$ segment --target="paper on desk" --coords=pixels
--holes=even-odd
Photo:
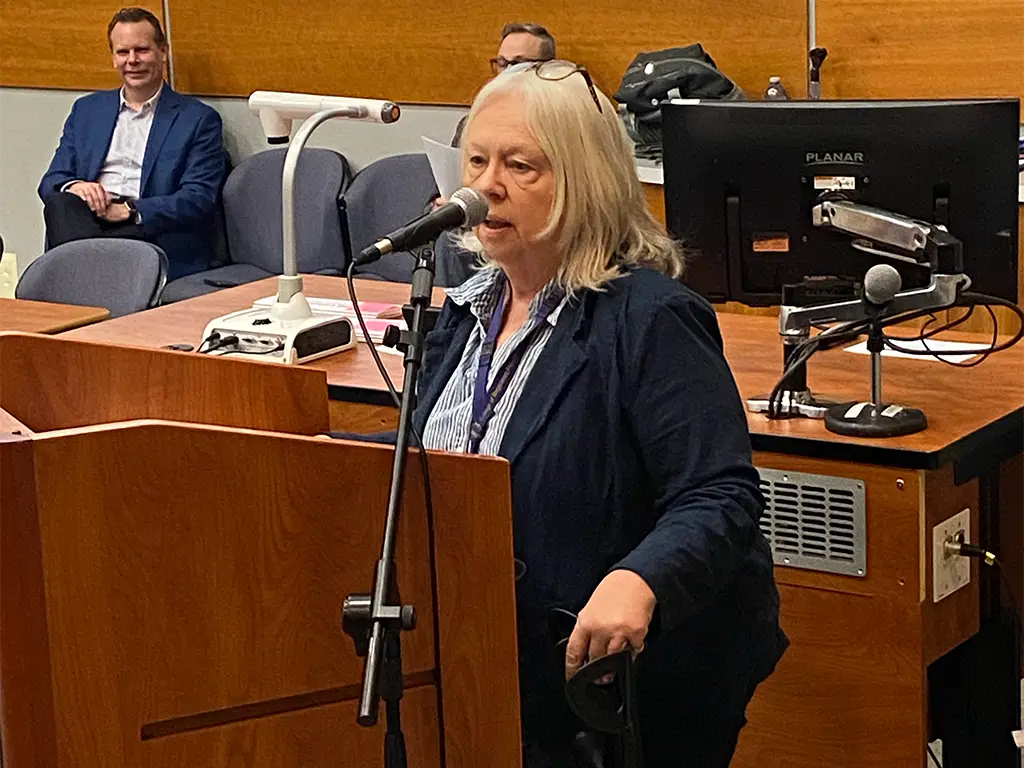
[[[423,146],[441,196],[449,199],[453,193],[462,186],[461,152],[458,148],[443,144],[421,135]]]
[[[965,362],[988,350],[987,346],[966,342],[944,341],[929,339],[925,348],[925,342],[919,339],[901,339],[893,337],[891,341],[904,348],[923,351],[927,349],[937,352],[949,352],[962,354],[941,354],[941,360],[956,363]],[[887,348],[880,353],[885,357],[910,358],[920,360],[937,360],[935,356],[908,354]],[[857,354],[869,354],[866,341],[846,348],[845,351]]]

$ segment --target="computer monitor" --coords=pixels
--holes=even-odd
[[[1017,100],[961,100],[953,101],[866,101],[706,102],[663,106],[664,188],[668,230],[683,241],[691,253],[684,282],[713,302],[736,301],[752,306],[780,304],[782,286],[822,276],[858,282],[869,267],[885,260],[853,247],[854,236],[813,225],[811,211],[829,187],[851,200],[934,224],[942,224],[963,243],[964,271],[972,280],[972,290],[1017,301],[1018,185],[1017,169],[1020,108]],[[888,261],[901,272],[904,289],[928,284],[929,269],[900,261]]]

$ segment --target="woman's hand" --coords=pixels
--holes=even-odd
[[[600,583],[579,615],[566,649],[566,677],[571,677],[585,663],[609,654],[617,653],[630,645],[636,653],[642,650],[656,603],[656,597],[645,581],[633,571],[617,570],[607,575]]]

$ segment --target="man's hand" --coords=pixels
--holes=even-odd
[[[91,211],[95,214],[100,215],[109,208],[111,200],[111,194],[98,183],[94,182],[77,182],[68,187],[67,191],[79,197],[87,203]]]
[[[431,201],[431,207],[432,211],[436,211],[448,202],[448,198],[442,196],[438,196]]]
[[[569,639],[566,651],[566,677],[572,677],[584,663],[621,651],[630,645],[638,654],[642,649],[656,603],[656,597],[645,581],[633,571],[617,570],[607,575],[597,587],[583,610],[579,613],[576,625]]]
[[[122,203],[117,203],[108,206],[105,210],[97,213],[98,217],[111,223],[118,223],[128,220],[133,214],[126,204]]]

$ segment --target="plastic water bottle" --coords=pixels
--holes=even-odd
[[[769,83],[764,95],[765,100],[788,100],[789,96],[779,76],[770,76]]]

